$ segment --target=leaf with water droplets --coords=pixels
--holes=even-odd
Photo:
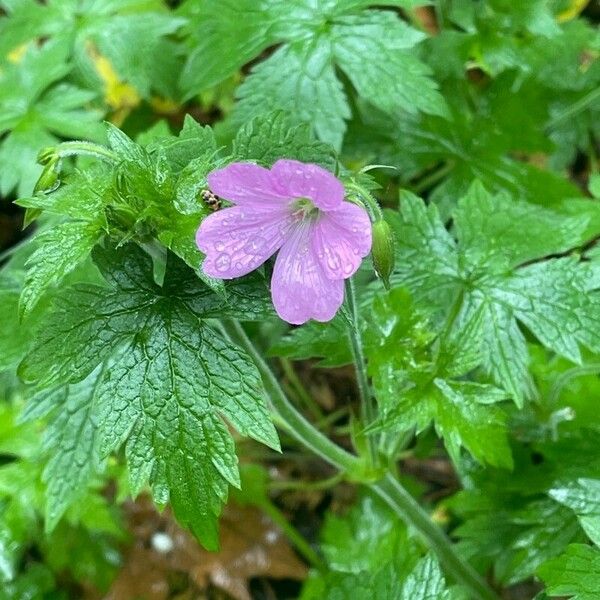
[[[256,278],[232,284],[228,302],[212,293],[180,260],[170,260],[162,288],[154,284],[151,259],[133,244],[117,250],[96,250],[94,257],[109,286],[76,285],[58,296],[54,309],[47,314],[32,349],[20,366],[21,376],[40,385],[75,384],[94,370],[100,362],[111,360],[110,367],[100,373],[82,413],[78,413],[82,431],[94,430],[93,454],[97,460],[124,445],[131,487],[135,495],[149,482],[158,502],[164,502],[167,490],[178,520],[192,529],[207,547],[217,547],[217,518],[227,494],[227,484],[240,485],[233,442],[222,416],[241,433],[278,449],[277,435],[269,416],[260,377],[249,357],[204,322],[214,316],[255,317],[265,301],[266,289],[256,297]],[[72,421],[58,420],[55,440],[61,440]],[[71,466],[82,479],[91,461],[76,462]],[[60,469],[47,471],[51,486],[59,488]],[[71,494],[63,486],[57,512]]]

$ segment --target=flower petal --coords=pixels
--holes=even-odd
[[[279,316],[284,320],[293,324],[301,324],[311,319],[324,322],[331,320],[343,302],[344,290],[343,280],[331,280],[326,277],[312,248],[312,227],[308,224],[300,224],[291,230],[289,237],[281,249],[276,260],[271,283],[271,289],[274,306]]]
[[[291,197],[281,190],[275,178],[269,170],[260,166],[250,163],[239,163],[232,163],[225,167],[211,172],[207,178],[208,184],[212,192],[235,204],[253,206],[257,208],[274,207],[289,203]]]
[[[281,159],[274,164],[271,171],[280,189],[292,198],[305,197],[311,199],[316,206],[323,210],[332,210],[336,208],[342,203],[345,193],[343,184],[330,172],[316,164],[304,163],[295,160]]]
[[[325,274],[331,280],[346,279],[355,273],[359,267],[362,260],[370,251],[372,242],[371,222],[367,213],[363,208],[349,202],[344,202],[341,207],[333,211],[323,212],[314,226],[312,243],[314,252],[317,256]]]
[[[222,279],[229,279],[243,276],[259,267],[280,248],[285,239],[293,219],[286,210],[266,211],[243,206],[235,206],[221,210],[210,215],[203,220],[196,234],[197,247],[206,255],[202,268],[207,275]]]

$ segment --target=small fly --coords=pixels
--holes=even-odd
[[[212,211],[216,211],[220,209],[222,205],[221,199],[211,191],[209,189],[205,189],[200,193],[201,197],[204,202]]]

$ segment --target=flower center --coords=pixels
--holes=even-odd
[[[306,219],[314,220],[318,216],[319,210],[309,198],[301,197],[293,200],[291,204],[292,215],[300,220],[308,220]]]

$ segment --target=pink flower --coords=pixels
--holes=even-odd
[[[237,278],[255,270],[278,251],[271,283],[271,290],[274,306],[280,317],[289,323],[300,324],[309,320],[328,321],[332,319],[343,302],[344,280],[354,274],[371,247],[371,226],[369,217],[363,208],[344,200],[344,186],[333,174],[317,165],[282,159],[276,162],[270,170],[251,163],[233,163],[208,175],[208,182],[212,192],[235,204],[210,215],[202,222],[196,236],[198,248],[206,255],[203,265],[204,272],[210,276],[223,279]]]

